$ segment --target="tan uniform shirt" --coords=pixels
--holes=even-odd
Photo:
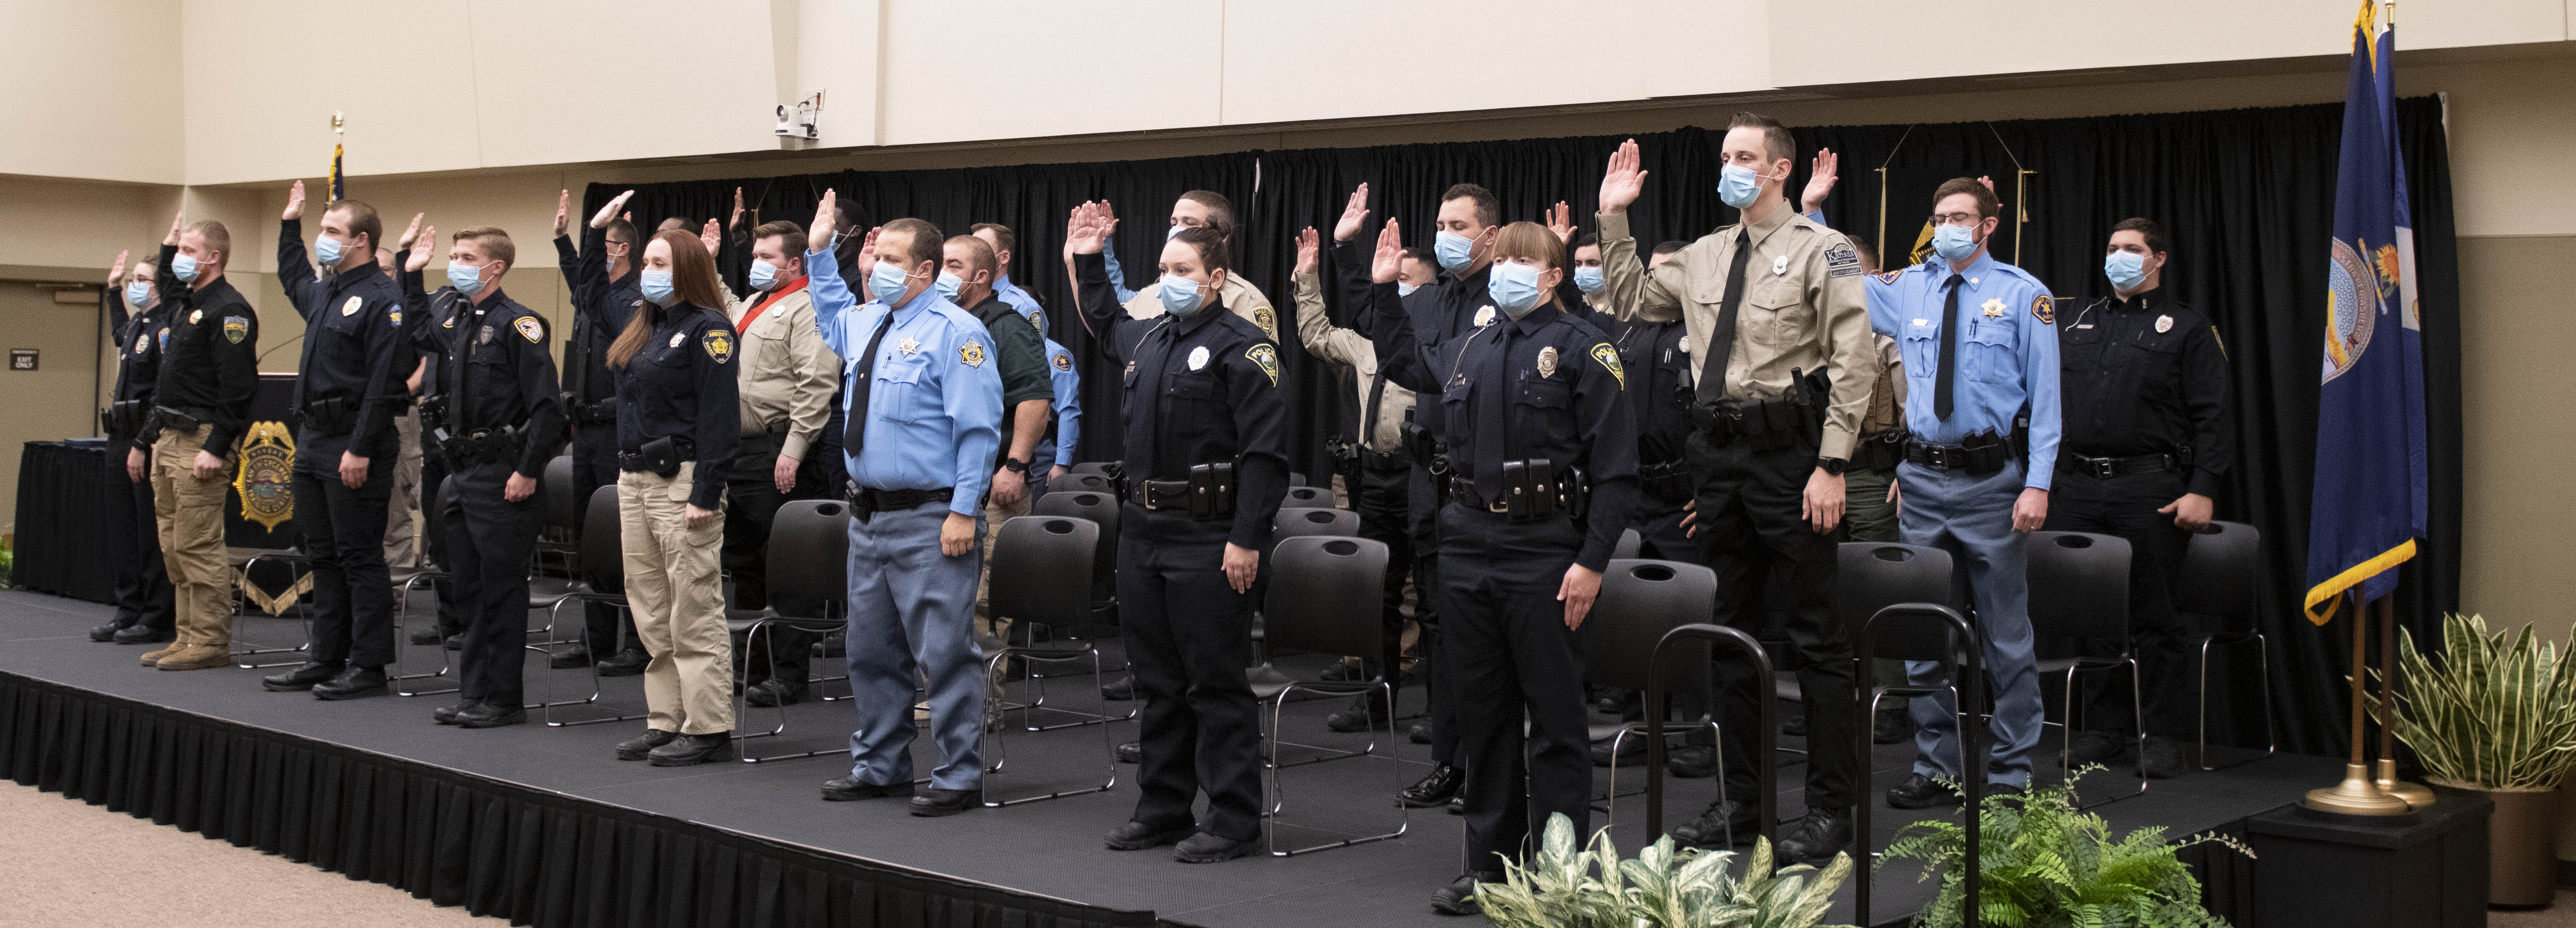
[[[1308,272],[1295,275],[1295,298],[1299,316],[1296,322],[1300,339],[1308,353],[1320,359],[1351,367],[1356,371],[1358,408],[1365,417],[1377,372],[1377,358],[1373,341],[1354,330],[1330,325],[1317,273]],[[1382,454],[1397,451],[1402,445],[1401,425],[1407,412],[1415,406],[1416,398],[1413,392],[1390,381],[1384,385],[1373,429],[1363,422],[1369,433],[1361,437],[1364,449]]]
[[[1748,227],[1752,244],[1723,395],[1748,402],[1772,399],[1789,393],[1792,370],[1826,370],[1833,388],[1822,432],[1819,456],[1850,459],[1880,366],[1873,349],[1857,254],[1843,235],[1807,220],[1781,201],[1764,221]],[[1727,226],[1685,247],[1649,278],[1637,258],[1624,213],[1597,216],[1608,298],[1621,319],[1684,320],[1693,359],[1706,358],[1742,226]],[[1694,383],[1705,368],[1696,359],[1691,367]]]
[[[1241,275],[1229,272],[1220,293],[1221,302],[1229,311],[1255,324],[1274,342],[1280,341],[1275,308],[1258,289],[1244,280]],[[1159,279],[1140,291],[1125,305],[1132,319],[1145,319],[1160,315],[1166,312],[1159,299]]]
[[[1879,366],[1879,374],[1861,428],[1861,435],[1872,436],[1902,427],[1906,388],[1906,383],[1900,347],[1892,337],[1872,331],[1871,336]]]
[[[826,427],[842,361],[824,344],[817,327],[810,294],[802,289],[777,299],[740,335],[738,391],[741,425],[744,435],[759,434],[775,423],[786,422],[789,429],[780,444],[779,453],[802,460]],[[731,302],[726,309],[737,327],[757,298],[750,302]]]

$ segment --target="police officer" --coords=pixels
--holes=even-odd
[[[433,226],[405,257],[402,284],[409,307],[409,340],[415,349],[438,360],[424,380],[424,423],[447,466],[437,502],[445,540],[441,542],[466,624],[459,659],[460,702],[431,712],[437,722],[479,729],[524,723],[523,677],[528,576],[526,566],[544,521],[537,494],[542,471],[563,442],[562,402],[546,324],[541,316],[504,294],[500,281],[515,260],[515,245],[504,230],[479,226],[457,232],[448,255],[447,286],[425,294],[420,275],[437,240]]]
[[[300,231],[305,189],[296,181],[281,219],[278,258],[279,283],[306,326],[292,409],[299,421],[292,484],[303,550],[310,559],[314,604],[306,663],[261,681],[268,691],[310,691],[319,699],[338,700],[384,693],[384,666],[394,658],[391,588],[382,548],[400,453],[394,421],[410,403],[402,380],[415,363],[402,332],[400,291],[375,260],[382,229],[377,211],[361,201],[337,200],[326,209],[314,247],[321,279],[308,261]]]
[[[106,435],[109,491],[106,519],[112,549],[129,555],[113,559],[117,611],[111,621],[90,631],[91,640],[133,644],[171,640],[173,593],[153,522],[152,486],[146,470],[147,443],[139,443],[137,434],[150,408],[169,320],[151,280],[158,268],[151,261],[138,262],[129,275],[125,266],[130,253],[121,251],[101,293],[102,311],[107,315],[120,358],[110,407],[102,413],[102,430]]]
[[[941,247],[942,263],[936,285],[944,297],[984,324],[1004,389],[1001,443],[989,482],[984,547],[989,550],[1005,520],[1030,513],[1033,500],[1030,490],[1038,443],[1049,428],[1053,391],[1043,339],[1028,317],[1000,298],[992,284],[998,269],[991,245],[981,237],[969,235],[946,238]],[[976,614],[987,622],[988,648],[1000,648],[1012,639],[1009,618],[989,616],[989,575],[977,587]],[[1001,709],[1004,662],[993,662],[986,709],[997,716]]]
[[[640,297],[635,270],[637,232],[621,212],[634,191],[626,191],[613,198],[589,219],[578,251],[569,237],[569,191],[560,192],[553,239],[574,309],[574,321],[565,346],[563,408],[572,430],[571,451],[576,508],[586,507],[595,489],[619,482],[615,380],[605,361],[610,346],[627,325]],[[594,661],[601,677],[641,674],[649,659],[636,635],[633,618],[608,602],[585,603],[586,642],[554,656],[550,665],[559,668],[579,667]],[[619,593],[613,582],[589,577],[598,593]]]
[[[2060,435],[2059,364],[2053,300],[2046,288],[2024,270],[1996,261],[1988,247],[1998,225],[1999,201],[1980,181],[1958,177],[1937,188],[1932,219],[1934,260],[1880,276],[1868,292],[1872,326],[1899,341],[1907,383],[1905,417],[1910,437],[1896,475],[1903,500],[1899,525],[1905,543],[1945,548],[1964,574],[1985,648],[1984,669],[1994,684],[1991,753],[1982,772],[1961,770],[1954,700],[1937,696],[1910,701],[1917,728],[1913,774],[1886,794],[1891,807],[1915,809],[1959,802],[1959,794],[1932,779],[1939,776],[1993,791],[2027,789],[2031,750],[2040,737],[2041,707],[2027,606],[2026,536],[2046,521]],[[1916,686],[1938,685],[1942,664],[1913,661],[1908,670]],[[2015,418],[2027,409],[2027,436],[2015,436]]]
[[[456,586],[446,578],[429,581],[437,604],[435,621],[420,622],[409,638],[413,645],[442,645],[449,650],[462,650],[466,613],[456,598]],[[437,513],[441,498],[440,484],[450,475],[446,456],[439,452],[435,431],[424,426],[416,432],[421,458],[415,505],[423,513]],[[425,214],[418,214],[398,239],[391,272],[398,278],[409,305],[409,293],[422,288],[419,273],[409,269],[411,254],[420,235]],[[415,342],[414,352],[419,359],[406,381],[406,388],[413,397],[423,396],[441,382],[444,355],[418,348]],[[423,536],[422,552],[444,572],[455,555],[447,551],[445,532]],[[436,322],[408,309],[419,322],[405,335],[407,339],[418,337],[420,326]],[[419,248],[435,248],[435,242],[422,242]],[[414,418],[423,412],[415,402]]]
[[[637,276],[642,302],[633,309],[626,328],[609,347],[607,364],[616,377],[620,528],[627,598],[639,637],[652,658],[643,675],[648,708],[647,731],[615,748],[621,760],[649,759],[654,766],[686,766],[720,758],[729,749],[733,725],[731,648],[717,563],[727,479],[740,439],[736,335],[722,308],[728,302],[704,240],[682,230],[658,232],[645,246]]]
[[[871,233],[867,304],[859,304],[829,257],[837,195],[826,191],[807,241],[817,322],[827,346],[848,361],[847,468],[853,485],[846,659],[860,725],[851,737],[852,771],[822,784],[823,799],[841,801],[910,795],[913,815],[945,817],[982,805],[980,738],[986,710],[981,655],[972,635],[973,603],[982,561],[982,501],[999,440],[1004,388],[984,325],[936,291],[944,240],[938,227],[917,219],[898,219]],[[929,786],[915,790],[911,749],[915,734],[912,711],[917,678],[926,678],[931,730],[940,752]]]
[[[1228,197],[1212,191],[1194,190],[1183,193],[1173,205],[1167,228],[1167,242],[1188,227],[1214,229],[1232,248],[1237,219]],[[1255,285],[1235,274],[1226,275],[1225,291],[1218,295],[1231,312],[1253,323],[1276,344],[1278,333],[1277,310]],[[1131,317],[1143,319],[1166,311],[1156,292],[1156,282],[1131,292],[1119,287],[1118,295]],[[1104,246],[1104,260],[1109,278],[1115,285],[1125,280],[1112,246]],[[1110,212],[1109,220],[1113,233],[1118,219]]]
[[[1069,350],[1052,339],[1042,339],[1053,396],[1051,424],[1036,449],[1029,492],[1031,499],[1041,499],[1048,493],[1051,482],[1065,476],[1075,463],[1081,428],[1081,382]]]
[[[2184,647],[2186,629],[2171,605],[2189,532],[2204,528],[2234,457],[2226,361],[2216,330],[2204,315],[2159,288],[2168,245],[2160,224],[2132,217],[2112,227],[2104,268],[2115,293],[2058,320],[2065,435],[2046,529],[2114,534],[2130,541],[2133,556],[2130,580],[2132,642],[2144,681],[2147,730],[2139,765],[2148,777],[2177,777],[2188,769],[2177,738],[2189,737],[2192,714],[2184,682],[2192,677]],[[2075,766],[2115,759],[2126,745],[2119,735],[2133,724],[2124,690],[2093,681],[2081,719],[2110,723],[2103,729],[2077,731],[2070,746]]]
[[[994,296],[1027,319],[1032,327],[1044,335],[1047,323],[1041,303],[1010,278],[1016,236],[1008,226],[989,222],[974,224],[969,231],[972,236],[985,242],[994,252],[996,267],[991,287]]]
[[[1531,819],[1564,813],[1586,835],[1590,792],[1580,646],[1575,637],[1601,586],[1601,573],[1635,504],[1637,435],[1634,411],[1622,398],[1626,370],[1602,332],[1558,307],[1555,292],[1566,276],[1563,241],[1538,223],[1515,222],[1490,237],[1487,291],[1500,317],[1427,363],[1407,313],[1391,311],[1403,252],[1399,224],[1391,219],[1381,231],[1371,266],[1374,340],[1387,375],[1419,393],[1438,392],[1442,400],[1433,425],[1445,435],[1452,471],[1440,517],[1444,642],[1457,682],[1461,749],[1467,759],[1467,872],[1434,895],[1433,908],[1445,914],[1474,914],[1476,883],[1499,881],[1507,855],[1521,855]]]
[[[167,307],[168,328],[151,411],[138,434],[138,442],[149,442],[152,489],[161,550],[174,588],[175,639],[170,646],[141,655],[144,666],[179,672],[229,665],[231,579],[224,539],[224,508],[233,452],[249,426],[249,408],[258,390],[256,311],[223,274],[231,253],[228,228],[213,219],[186,224],[183,213],[175,216],[157,260],[155,289]]]
[[[830,417],[828,406],[836,390],[840,361],[824,344],[816,327],[802,252],[807,232],[792,221],[772,221],[750,229],[751,254],[746,277],[755,299],[728,306],[739,341],[740,450],[730,470],[723,561],[732,580],[734,607],[755,612],[769,606],[766,548],[775,514],[785,501],[812,494],[799,492],[802,462],[811,455]],[[805,694],[811,635],[791,628],[774,626],[760,637],[767,654],[745,653],[743,665],[747,702],[771,707],[796,702]]]
[[[1105,836],[1111,850],[1139,850],[1177,842],[1176,859],[1192,863],[1219,862],[1252,853],[1261,828],[1257,716],[1247,677],[1252,586],[1286,488],[1285,393],[1278,389],[1278,346],[1226,304],[1234,280],[1226,238],[1218,227],[1187,227],[1172,235],[1161,253],[1162,278],[1150,289],[1163,311],[1142,319],[1120,312],[1101,253],[1115,221],[1101,203],[1075,208],[1067,225],[1083,321],[1103,352],[1125,370],[1123,455],[1126,492],[1116,573],[1122,630],[1136,687],[1146,699],[1140,723],[1140,799],[1130,819]],[[1192,801],[1198,791],[1208,796],[1208,814],[1194,822]]]

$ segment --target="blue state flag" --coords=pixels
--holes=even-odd
[[[2330,302],[2324,345],[2305,603],[2309,618],[2321,624],[2332,617],[2343,593],[2357,587],[2364,602],[2395,589],[2398,565],[2414,556],[2427,524],[2427,463],[2422,354],[2411,217],[2395,124],[2393,24],[2378,23],[2374,2],[2364,2],[2354,24],[2352,58],[2339,160],[2329,271]]]

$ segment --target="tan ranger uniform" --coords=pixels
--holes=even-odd
[[[1298,336],[1309,354],[1322,360],[1351,367],[1356,373],[1356,396],[1362,415],[1366,415],[1377,371],[1377,361],[1373,341],[1352,329],[1333,326],[1327,317],[1316,273],[1306,272],[1295,276]],[[1407,412],[1414,408],[1416,399],[1414,392],[1389,381],[1384,384],[1373,428],[1361,439],[1364,450],[1388,454],[1402,449],[1401,425]]]
[[[781,297],[763,311],[749,329],[740,331],[739,409],[744,436],[762,434],[772,424],[788,423],[787,434],[780,439],[779,453],[803,461],[827,425],[842,360],[822,343],[809,294],[802,289]],[[729,318],[738,326],[752,303],[735,302],[727,307]]]
[[[1219,296],[1225,308],[1259,327],[1272,341],[1277,342],[1279,335],[1276,310],[1263,294],[1239,274],[1229,269]],[[1125,304],[1129,315],[1137,319],[1150,318],[1165,313],[1159,295],[1160,278],[1141,290]]]

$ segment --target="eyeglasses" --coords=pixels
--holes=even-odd
[[[1949,213],[1947,214],[1934,214],[1928,218],[1931,223],[1937,225],[1973,225],[1981,222],[1984,217],[1975,213]]]

